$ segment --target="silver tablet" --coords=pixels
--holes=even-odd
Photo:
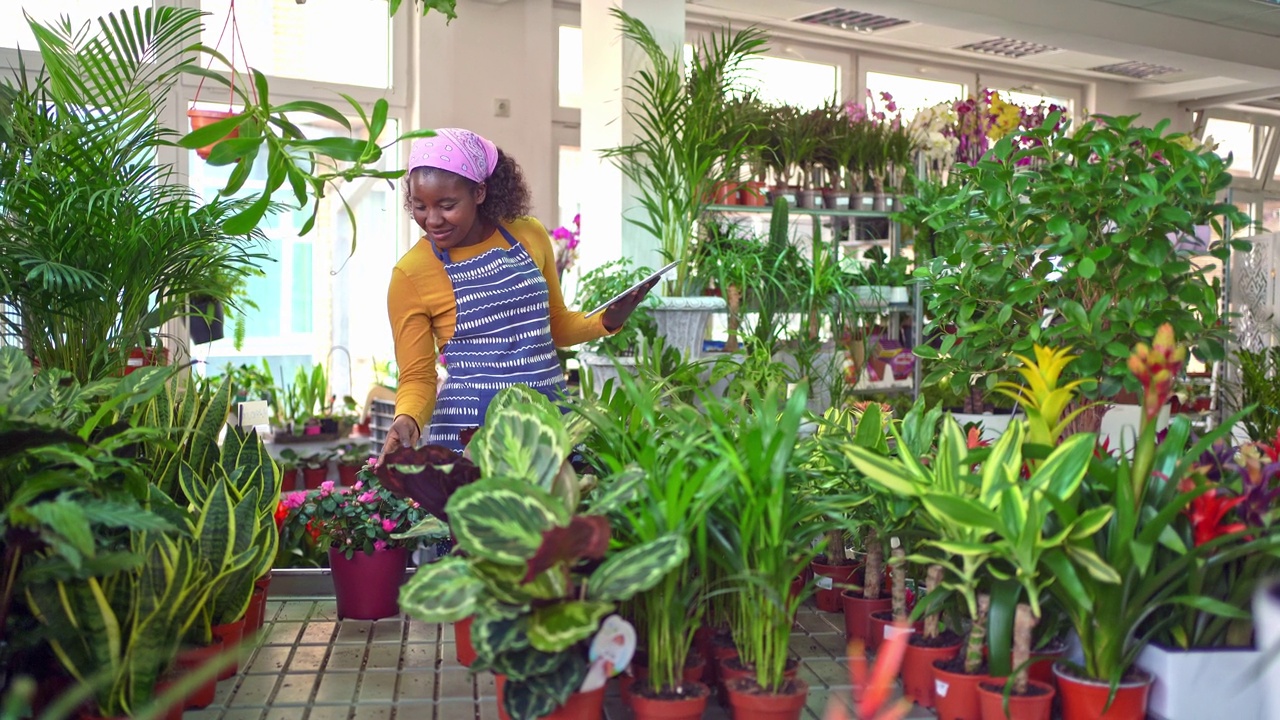
[[[674,261],[660,269],[611,298],[606,302],[586,313],[584,317],[591,317],[603,311],[629,294],[634,291],[659,278],[676,267],[679,261]]]

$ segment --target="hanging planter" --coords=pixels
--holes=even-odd
[[[189,324],[189,333],[193,344],[203,344],[222,339],[225,335],[225,319],[223,306],[221,301],[205,296],[193,296],[189,302],[191,315],[188,320]],[[204,153],[213,146],[206,148],[201,148],[196,152]],[[190,110],[189,114],[193,112],[213,112]],[[235,137],[235,131],[232,135],[227,137]]]
[[[187,112],[193,133],[209,126],[239,116],[232,108],[236,92],[237,77],[243,74],[236,66],[238,53],[241,62],[245,64],[244,75],[248,75],[248,64],[244,56],[243,45],[236,17],[235,0],[230,0],[227,17],[205,72],[210,70],[213,60],[221,50],[223,41],[230,29],[230,96],[226,110],[201,109],[197,107],[205,77],[201,78],[192,101],[192,106]],[[224,133],[218,134],[213,130],[215,134],[211,142],[196,148],[197,155],[202,159],[208,160],[214,147],[225,140],[236,138],[240,135],[238,125],[233,123]],[[257,88],[246,82],[253,98],[257,103]]]
[[[187,112],[191,125],[191,130],[194,132],[219,121],[234,117],[238,114],[228,110],[213,110],[199,109],[193,107]],[[217,142],[202,146],[196,149],[197,155],[207,161],[214,146],[220,141],[238,137],[238,128],[233,128],[230,132]]]

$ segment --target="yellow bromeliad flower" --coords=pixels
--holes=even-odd
[[[1062,371],[1079,356],[1071,354],[1071,349],[1055,349],[1035,345],[1034,349],[1035,361],[1021,355],[1015,356],[1022,362],[1022,366],[1016,369],[1025,382],[1021,385],[1006,381],[997,384],[996,390],[1019,403],[1027,415],[1028,432],[1027,440],[1032,443],[1052,446],[1056,444],[1070,422],[1089,406],[1083,406],[1075,409],[1063,418],[1063,414],[1075,399],[1077,389],[1087,381],[1080,379],[1059,385]]]

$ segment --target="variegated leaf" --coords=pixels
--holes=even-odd
[[[527,626],[528,619],[524,616],[511,619],[491,616],[487,614],[477,614],[471,628],[471,637],[473,646],[478,656],[485,659],[491,666],[496,657],[503,653],[518,651],[530,646],[530,639]]]
[[[473,458],[480,467],[484,477],[499,477],[529,482],[549,491],[555,478],[570,450],[568,436],[559,420],[559,413],[549,417],[544,409],[530,403],[515,403],[495,411],[490,407],[484,426],[477,432],[469,446]]]
[[[523,564],[533,556],[542,542],[542,534],[551,527],[566,525],[569,520],[567,511],[544,491],[525,483],[503,479],[485,479],[459,489],[454,493],[447,507],[452,529],[460,547],[473,557],[503,564]]]
[[[543,652],[532,647],[528,647],[518,651],[504,653],[494,659],[491,668],[494,672],[506,675],[509,680],[519,681],[527,680],[556,671],[560,665],[570,659],[568,653],[551,653]]]
[[[400,589],[399,602],[404,612],[422,622],[454,622],[465,618],[474,613],[477,599],[484,590],[484,583],[474,576],[466,560],[457,556],[444,558],[436,562],[419,568],[414,574]]]
[[[614,608],[613,603],[594,601],[568,601],[553,605],[536,608],[530,620],[528,630],[529,640],[535,648],[547,652],[560,652],[580,641],[589,638],[598,630],[600,623]]]
[[[585,658],[576,653],[567,653],[564,660],[551,672],[521,681],[508,679],[503,690],[503,708],[512,720],[539,720],[567,702],[569,697],[578,690],[586,676],[589,667]]]
[[[614,476],[607,482],[601,482],[599,492],[591,503],[589,513],[597,515],[606,515],[629,502],[643,487],[645,473],[638,468],[631,467]]]
[[[670,572],[684,563],[689,553],[688,543],[683,537],[672,534],[610,556],[590,577],[587,587],[591,597],[608,601],[624,601],[655,586]]]

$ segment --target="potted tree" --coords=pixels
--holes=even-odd
[[[960,393],[982,383],[989,389],[1006,377],[1017,353],[1028,354],[1033,344],[1072,349],[1081,357],[1069,370],[1070,377],[1097,380],[1077,402],[1115,399],[1122,391],[1137,392],[1138,384],[1124,366],[1131,346],[1151,339],[1160,320],[1170,322],[1181,335],[1196,338],[1196,355],[1204,361],[1222,360],[1227,327],[1220,320],[1219,286],[1204,263],[1192,263],[1193,250],[1177,241],[1200,225],[1212,225],[1220,232],[1249,225],[1248,217],[1218,197],[1231,181],[1226,160],[1165,130],[1167,123],[1143,129],[1133,117],[1097,117],[1070,133],[1059,130],[1060,114],[1054,112],[1041,127],[1007,135],[974,164],[956,166],[952,183],[926,203],[913,203],[902,219],[929,228],[935,255],[915,272],[929,284],[926,335],[939,340],[916,347],[916,354],[931,361],[925,384],[944,382]],[[1077,418],[1077,429],[1098,431],[1105,406],[1095,406]],[[1206,253],[1221,261],[1241,240],[1213,244]],[[1142,287],[1138,297],[1116,291],[1128,287]],[[995,183],[1007,191],[986,192]]]
[[[678,261],[674,279],[667,282],[654,312],[659,334],[688,357],[698,356],[709,314],[725,307],[723,298],[689,297],[692,249],[697,228],[719,185],[737,181],[736,172],[724,159],[749,156],[748,134],[734,133],[728,143],[731,101],[746,62],[763,51],[766,41],[764,32],[754,27],[734,32],[724,29],[695,44],[691,66],[686,73],[681,48],[664,49],[643,22],[615,8],[624,38],[640,47],[648,66],[630,79],[626,111],[637,127],[632,142],[604,152],[639,189],[644,218],[627,218],[660,240],[660,251],[667,261]]]

